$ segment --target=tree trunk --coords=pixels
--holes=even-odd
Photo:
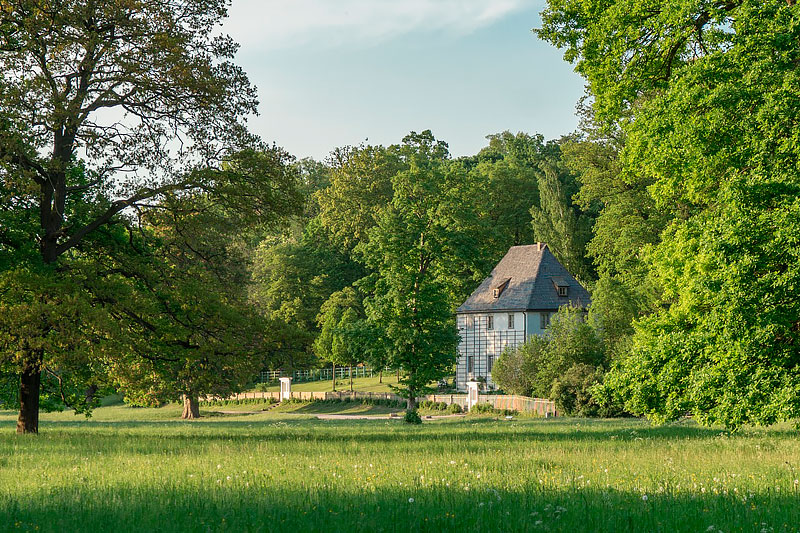
[[[332,363],[332,380],[333,386],[332,388],[333,392],[336,392],[336,368],[335,363]]]
[[[400,381],[400,369],[398,366],[397,373],[397,382],[399,385]]]
[[[382,383],[382,368],[379,372],[379,383],[383,384]]]
[[[409,389],[408,393],[409,395],[407,399],[407,411],[411,411],[416,409],[417,407],[417,403],[416,392],[410,389]]]
[[[191,420],[196,419],[200,417],[199,410],[199,402],[196,396],[190,395],[183,395],[184,406],[183,411],[181,418],[184,419]]]
[[[91,384],[87,389],[85,393],[85,399],[87,406],[90,406],[94,400],[96,394],[98,390],[98,386],[95,384]]]
[[[26,365],[20,377],[20,409],[16,429],[17,434],[37,434],[39,422],[39,401],[41,378],[40,361],[41,363],[41,355],[39,355],[35,363]]]
[[[350,366],[349,369],[350,390],[350,392],[353,392],[353,379],[352,366]]]

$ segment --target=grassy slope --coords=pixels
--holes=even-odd
[[[397,383],[396,375],[386,373],[383,377],[383,383],[379,383],[379,377],[353,378],[353,390],[367,392],[392,392],[388,385]],[[325,392],[332,391],[332,380],[318,381],[292,384],[292,391],[317,392]],[[337,379],[337,391],[349,391],[349,379]],[[280,390],[279,385],[274,385],[267,388],[267,391],[276,392]]]
[[[732,435],[688,423],[655,429],[638,420],[596,421],[574,419],[498,421],[487,417],[429,422],[414,428],[397,421],[323,421],[273,412],[245,416],[209,417],[198,423],[175,421],[178,405],[154,410],[115,406],[99,409],[90,421],[65,413],[44,415],[39,437],[15,436],[13,413],[0,413],[0,529],[49,531],[144,530],[175,531],[393,531],[399,529],[414,531],[710,531],[798,531],[800,519],[795,469],[800,465],[800,443],[797,432],[783,428],[745,431]]]

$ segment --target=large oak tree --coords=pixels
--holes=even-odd
[[[690,410],[704,423],[722,423],[732,427],[750,423],[767,424],[800,416],[800,276],[798,246],[800,231],[800,143],[798,139],[800,108],[800,7],[794,1],[700,0],[638,2],[631,0],[551,0],[544,14],[541,35],[566,50],[566,56],[588,80],[599,119],[621,126],[627,144],[621,155],[623,182],[644,181],[654,209],[671,215],[657,241],[638,252],[647,266],[648,281],[656,286],[653,315],[636,322],[630,355],[622,359],[606,383],[625,399],[628,409],[660,421],[678,418]]]
[[[292,176],[279,170],[273,176],[250,155],[259,143],[246,132],[243,118],[256,111],[256,92],[241,69],[230,61],[237,47],[231,39],[215,31],[226,12],[227,0],[54,0],[7,0],[0,7],[0,177],[16,208],[37,212],[38,229],[15,241],[38,244],[38,262],[58,278],[60,263],[80,254],[89,236],[110,225],[124,222],[127,212],[149,208],[162,194],[193,189],[207,191],[215,201],[232,207],[240,200],[262,205],[261,215],[270,216],[291,203]],[[38,402],[41,370],[47,351],[30,347],[14,360],[21,377],[18,432],[38,432]],[[72,171],[79,157],[87,162],[83,179],[75,179]],[[245,154],[240,164],[225,168],[220,164],[234,153]],[[56,326],[60,319],[56,309],[48,315]]]

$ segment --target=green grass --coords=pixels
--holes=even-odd
[[[429,422],[414,428],[396,420],[315,420],[296,403],[295,412],[209,416],[197,422],[176,421],[179,405],[156,409],[134,409],[117,405],[98,409],[90,421],[65,413],[43,415],[40,436],[15,436],[13,413],[0,413],[0,529],[28,531],[447,531],[726,531],[800,531],[799,496],[800,440],[796,431],[785,428],[747,430],[734,434],[685,423],[655,429],[638,420],[528,419],[508,421],[494,417],[469,417]]]
[[[356,391],[369,392],[392,392],[388,384],[397,384],[397,378],[395,374],[384,374],[382,381],[384,383],[379,383],[379,376],[369,377],[353,378],[353,389]],[[292,383],[292,390],[304,392],[327,392],[332,391],[332,380],[324,380],[322,381],[317,381],[298,383]],[[337,391],[349,391],[349,378],[337,379]],[[277,384],[269,386],[266,390],[268,392],[278,392],[281,387]]]

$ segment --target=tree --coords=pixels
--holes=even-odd
[[[491,378],[502,388],[514,393],[554,399],[561,411],[572,413],[589,403],[589,387],[595,384],[593,379],[602,376],[606,358],[600,338],[585,320],[585,312],[580,309],[563,306],[553,317],[543,336],[533,336],[522,345],[513,350],[506,350],[494,365]]]
[[[392,177],[406,166],[394,145],[388,148],[381,146],[362,145],[357,147],[346,147],[335,150],[331,155],[330,185],[316,194],[316,199],[319,205],[320,221],[332,237],[333,241],[348,251],[367,238],[367,231],[376,224],[375,214],[392,200]]]
[[[464,158],[471,173],[475,174],[474,180],[482,185],[483,193],[476,208],[480,211],[480,216],[486,219],[487,234],[481,237],[481,242],[486,243],[487,271],[505,254],[510,246],[528,244],[534,241],[531,223],[530,207],[539,203],[538,179],[540,162],[550,147],[545,144],[541,135],[532,136],[522,133],[514,134],[504,132],[488,136],[489,145],[472,158]]]
[[[309,221],[299,242],[291,240],[273,244],[268,239],[259,244],[254,256],[252,274],[251,300],[265,318],[272,323],[271,329],[277,341],[275,345],[276,351],[269,361],[277,368],[297,368],[314,364],[312,346],[320,328],[317,318],[324,303],[333,294],[349,286],[363,276],[364,269],[345,252],[331,242],[326,231],[316,218]]]
[[[225,397],[240,390],[260,368],[271,341],[265,338],[266,326],[249,304],[247,259],[249,248],[246,238],[248,228],[239,217],[231,216],[202,195],[167,196],[163,203],[165,209],[151,211],[146,218],[146,226],[154,235],[144,244],[145,262],[129,255],[114,267],[142,287],[132,291],[132,299],[113,302],[110,309],[136,333],[127,337],[132,349],[120,353],[135,354],[149,352],[158,356],[110,357],[113,365],[109,373],[119,389],[131,403],[151,403],[183,397],[185,407],[183,418],[191,419],[199,417],[198,398],[209,395]]]
[[[627,137],[622,159],[624,173],[637,174],[650,183],[647,190],[656,209],[669,211],[673,219],[654,244],[642,250],[649,282],[657,288],[654,314],[636,321],[630,355],[620,361],[606,382],[632,411],[658,421],[674,419],[689,411],[704,423],[722,423],[731,427],[796,418],[800,412],[800,362],[797,349],[800,319],[796,262],[798,167],[800,149],[796,139],[800,97],[797,81],[800,52],[794,44],[798,36],[798,6],[793,2],[756,2],[745,0],[682,3],[681,9],[655,8],[630,1],[572,3],[553,0],[543,17],[542,35],[566,50],[566,55],[587,78],[601,120],[618,123]]]
[[[585,211],[575,204],[573,200],[579,189],[579,185],[573,174],[569,172],[560,159],[552,156],[541,162],[538,183],[539,201],[530,208],[532,220],[533,233],[537,241],[546,242],[561,263],[584,284],[589,284],[595,280],[595,273],[591,264],[586,258],[586,247],[591,237],[591,231],[595,216],[591,211],[591,206]]]
[[[352,391],[352,366],[364,359],[363,354],[350,332],[359,320],[363,319],[363,311],[361,301],[353,287],[347,287],[334,293],[321,307],[317,320],[320,332],[314,342],[314,349],[317,356],[324,360],[331,362],[333,366],[333,390],[336,391],[336,364],[351,366],[350,375],[350,387]]]
[[[415,411],[417,396],[451,370],[456,358],[457,334],[452,316],[456,301],[463,294],[464,279],[460,274],[471,269],[475,262],[474,215],[467,209],[477,188],[472,185],[459,166],[449,166],[449,155],[446,144],[436,140],[428,130],[418,134],[412,133],[405,137],[399,150],[408,168],[392,176],[393,200],[376,214],[377,224],[368,231],[368,237],[357,250],[375,274],[364,283],[369,296],[365,302],[368,318],[385,334],[393,362],[406,372],[400,382],[401,390],[406,397],[409,411]]]
[[[582,134],[561,144],[562,160],[581,185],[574,197],[581,210],[597,213],[592,229],[592,238],[586,245],[585,253],[593,261],[598,277],[592,288],[592,305],[589,312],[589,320],[601,336],[610,356],[624,355],[630,346],[634,320],[653,312],[657,307],[658,289],[648,276],[649,268],[641,252],[646,246],[659,242],[661,233],[673,216],[668,210],[657,208],[647,189],[652,182],[633,171],[623,172],[620,154],[624,146],[624,134],[617,129],[604,128],[596,121],[591,108],[582,107]]]
[[[29,208],[38,211],[40,223],[36,233],[27,235],[27,241],[39,242],[39,263],[56,266],[78,252],[92,233],[122,220],[127,209],[146,209],[150,200],[172,191],[199,189],[215,192],[215,201],[229,204],[246,197],[262,199],[267,212],[293,202],[286,189],[294,186],[290,173],[279,172],[267,188],[256,159],[244,150],[258,145],[244,128],[243,117],[256,111],[256,94],[243,72],[229,61],[237,47],[230,38],[216,34],[215,27],[225,14],[226,0],[150,1],[45,2],[41,0],[9,0],[0,9],[0,59],[3,126],[0,130],[0,153],[6,185],[16,197],[32,196]],[[21,376],[19,432],[37,432],[40,373],[47,352],[30,349],[14,361]],[[70,176],[78,153],[86,154],[86,179],[78,182]],[[219,163],[239,151],[238,171],[225,171]]]
[[[547,342],[540,336],[532,336],[526,343],[526,350],[506,348],[492,367],[492,380],[499,385],[504,392],[517,395],[528,396],[532,394],[531,376],[535,370],[530,366],[531,358],[527,356],[527,352],[538,352],[544,350]]]

